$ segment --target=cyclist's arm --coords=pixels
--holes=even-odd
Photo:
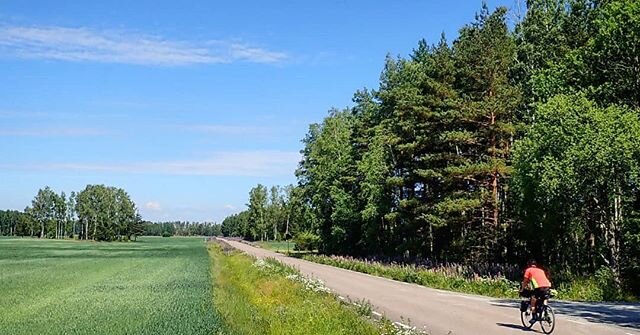
[[[525,272],[522,283],[521,290],[523,290],[527,289],[528,283],[529,285],[531,275],[527,268],[527,270]]]
[[[522,282],[521,290],[525,290],[527,287],[529,283],[529,279],[525,277],[523,281]]]

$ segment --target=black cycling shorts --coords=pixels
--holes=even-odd
[[[533,291],[533,296],[534,296],[538,299],[547,299],[549,298],[551,294],[551,290],[550,287],[538,287],[540,288],[535,288]]]

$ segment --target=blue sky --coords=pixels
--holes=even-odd
[[[295,183],[294,174],[307,124],[320,121],[331,107],[349,107],[353,93],[363,87],[376,88],[385,55],[407,55],[422,37],[436,43],[442,31],[451,39],[462,25],[472,21],[482,1],[232,1],[52,1],[2,0],[0,8],[0,208],[24,209],[40,187],[48,185],[57,191],[79,191],[87,184],[108,184],[126,189],[146,219],[220,221],[227,215],[243,209],[249,189],[258,183],[269,185]],[[515,0],[488,1],[490,7],[502,5],[513,7]]]

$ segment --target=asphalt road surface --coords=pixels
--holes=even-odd
[[[298,268],[302,274],[324,281],[325,285],[340,296],[356,301],[369,301],[377,312],[392,320],[411,325],[432,335],[500,334],[528,334],[541,333],[539,324],[535,324],[532,331],[526,331],[521,325],[519,307],[519,300],[491,298],[432,289],[413,284],[400,282],[306,261],[234,241],[225,240],[230,245],[258,258],[272,257],[284,263]],[[552,301],[551,305],[556,312],[556,327],[553,334],[564,335],[640,335],[640,304],[583,303]]]

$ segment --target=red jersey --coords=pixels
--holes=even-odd
[[[542,269],[535,267],[530,267],[526,269],[524,276],[525,279],[528,279],[534,289],[537,288],[551,287],[551,284],[547,277],[545,273]]]

